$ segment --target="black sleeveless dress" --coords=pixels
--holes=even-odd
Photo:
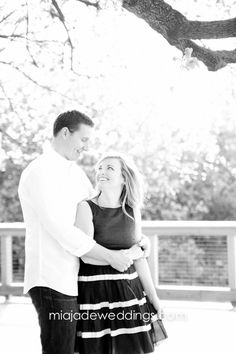
[[[114,269],[110,266],[105,266],[86,264],[81,259],[78,280],[78,301],[80,309],[77,324],[77,331],[75,345],[75,351],[81,354],[139,354],[150,353],[154,351],[153,336],[153,328],[152,323],[157,320],[157,313],[146,297],[141,283],[137,273],[133,264],[126,272],[120,272]],[[135,234],[135,222],[123,213],[122,207],[116,208],[102,208],[91,201],[88,201],[93,214],[94,232],[94,238],[98,244],[110,249],[116,250],[129,248],[137,242]],[[133,217],[133,211],[129,206],[125,206],[127,211]]]

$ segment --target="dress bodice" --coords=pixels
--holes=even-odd
[[[122,207],[113,208],[101,207],[92,201],[88,199],[88,203],[91,209],[93,215],[94,231],[94,238],[97,243],[107,248],[116,250],[119,249],[126,249],[131,247],[137,242],[135,221],[124,213]],[[132,217],[134,217],[133,210],[130,206],[126,205],[126,210],[128,214]]]

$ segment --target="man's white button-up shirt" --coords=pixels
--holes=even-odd
[[[43,286],[48,287],[67,295],[75,296],[78,294],[77,289],[77,281],[79,266],[79,257],[90,251],[95,244],[93,239],[74,226],[77,204],[84,199],[91,197],[93,193],[93,189],[91,184],[83,170],[75,163],[67,160],[52,149],[50,149],[30,163],[23,172],[20,180],[19,189],[19,195],[23,212],[26,227],[25,248],[26,259],[25,266],[25,274],[24,293],[27,293],[33,286]]]

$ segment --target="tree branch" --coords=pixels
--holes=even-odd
[[[11,38],[9,39],[15,38],[20,39],[18,38],[22,39],[26,39],[26,37],[22,35],[13,34],[9,35],[6,35],[0,34],[0,38],[7,39]]]
[[[96,1],[95,3],[90,1],[84,0],[76,0],[86,5],[87,6],[95,7],[98,11],[99,10],[101,9],[99,2],[100,1]]]
[[[186,17],[174,9],[163,0],[123,0],[123,7],[148,23],[152,28],[163,36],[167,40],[169,44],[179,49],[184,54],[187,48],[192,48],[192,55],[205,64],[210,71],[215,71],[225,66],[229,63],[236,63],[236,50],[228,51],[215,51],[199,46],[189,39],[210,39],[236,37],[236,18],[223,21],[202,22],[198,21],[188,21]]]
[[[172,36],[169,32],[170,37],[182,39],[216,39],[225,38],[236,37],[236,18],[226,20],[218,21],[184,21],[182,25],[173,29],[172,32]]]
[[[21,123],[24,127],[26,130],[26,126],[25,121],[18,113],[15,109],[11,99],[7,94],[5,89],[3,85],[2,84],[1,82],[0,84],[0,88],[1,88],[3,93],[9,104],[10,111],[15,114]]]
[[[55,8],[57,11],[57,15],[56,15],[62,23],[67,33],[67,41],[69,44],[71,51],[71,59],[70,57],[71,65],[71,69],[73,72],[73,64],[74,48],[73,44],[71,40],[69,31],[65,22],[65,17],[60,8],[56,0],[52,0],[52,4]]]
[[[26,47],[30,57],[31,57],[33,65],[36,65],[34,66],[38,67],[37,63],[31,52],[29,44],[29,39],[28,41],[29,33],[29,10],[28,3],[26,0],[26,6],[27,4],[26,10],[27,8],[26,12],[27,10],[26,17]]]
[[[0,127],[0,132],[4,135],[5,135],[6,138],[10,141],[18,146],[20,146],[22,149],[22,143],[19,141],[15,139],[4,130]],[[23,148],[25,151],[24,147]]]
[[[41,88],[45,89],[46,90],[57,94],[64,98],[68,99],[72,101],[74,101],[74,99],[67,96],[49,87],[50,86],[43,85],[39,83],[35,80],[32,78],[26,73],[17,66],[9,62],[0,61],[0,64],[7,65],[14,69],[15,70],[19,72],[24,76],[30,81]]]
[[[54,40],[40,39],[42,40],[36,39],[32,39],[28,38],[24,35],[11,34],[9,35],[0,34],[0,38],[5,39],[18,39],[29,40],[27,41],[43,45],[46,43],[53,43],[62,44],[62,42],[58,40]]]
[[[16,10],[13,11],[9,13],[9,14],[5,16],[0,20],[0,24],[10,17],[11,15],[15,13]]]
[[[2,84],[1,82],[0,84],[0,88],[1,88],[3,93],[5,97],[8,101],[10,110],[15,113],[16,113],[13,106],[12,102],[9,96],[7,95],[3,85]]]
[[[185,54],[186,49],[191,48],[192,50],[192,56],[203,62],[207,67],[209,71],[216,71],[224,67],[229,63],[236,63],[236,50],[232,51],[228,51],[224,50],[220,51],[213,51],[207,48],[202,47],[197,45],[197,44],[192,41],[188,40],[184,40],[174,41],[169,42],[169,39],[168,41],[169,43],[177,48],[182,51],[183,54]]]

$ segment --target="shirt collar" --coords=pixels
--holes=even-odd
[[[57,152],[56,152],[54,148],[50,145],[50,147],[49,145],[45,151],[45,155],[52,159],[53,159],[54,162],[57,163],[62,166],[67,167],[73,166],[75,163],[76,162],[67,159]]]

